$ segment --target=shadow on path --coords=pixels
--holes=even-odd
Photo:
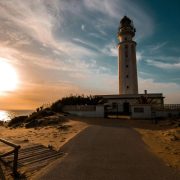
[[[144,129],[155,130],[166,130],[174,128],[173,126],[169,125],[167,125],[171,123],[167,121],[169,120],[162,120],[157,124],[156,124],[151,120],[137,120],[129,119],[117,118],[119,119],[113,118],[87,118],[73,116],[69,116],[69,118],[75,121],[79,121],[84,122],[90,125],[96,125],[108,127],[128,127]]]

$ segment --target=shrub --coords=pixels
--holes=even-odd
[[[9,121],[8,126],[10,127],[14,126],[13,127],[21,126],[20,125],[25,122],[28,117],[29,116],[17,116],[19,117],[15,117]]]

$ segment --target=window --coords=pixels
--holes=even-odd
[[[127,86],[127,89],[129,89],[129,86]]]
[[[126,75],[126,79],[127,78],[130,76]]]
[[[126,68],[128,68],[128,65],[126,65]]]

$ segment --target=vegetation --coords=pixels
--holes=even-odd
[[[70,95],[72,96],[62,98],[62,99],[57,101],[52,104],[51,109],[52,110],[56,112],[58,112],[62,111],[62,107],[65,105],[96,105],[100,103],[101,99],[101,97],[93,96],[89,95],[91,96],[87,96],[81,95],[83,96],[77,95],[76,96]]]
[[[9,127],[17,127],[22,125],[28,117],[29,116],[21,116],[17,117],[14,117],[13,120],[12,118],[8,124]]]
[[[49,116],[54,115],[54,112],[49,108],[44,108],[46,109],[41,108],[37,108],[36,112],[34,112],[28,117],[27,117],[25,121],[26,123],[38,118],[41,118]]]
[[[62,107],[66,105],[96,105],[100,103],[101,99],[100,97],[92,96],[83,96],[85,95],[80,96],[78,95],[74,96],[70,95],[72,96],[65,97],[53,103],[50,107],[44,106],[38,107],[35,112],[28,116],[21,116],[13,118],[8,124],[9,127],[15,127],[22,126],[24,123],[25,127],[29,125],[35,125],[37,122],[37,120],[51,116],[55,114],[55,112],[62,112]]]

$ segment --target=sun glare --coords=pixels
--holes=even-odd
[[[17,89],[18,81],[18,77],[17,73],[15,69],[10,63],[6,62],[6,60],[2,58],[0,58],[0,94],[7,93],[5,92],[13,91]]]

